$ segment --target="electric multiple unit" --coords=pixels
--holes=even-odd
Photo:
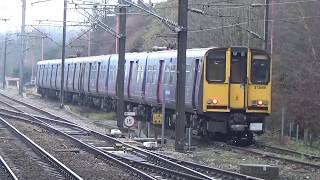
[[[192,127],[194,131],[202,135],[222,133],[230,137],[245,138],[251,141],[253,133],[263,133],[264,118],[271,113],[271,59],[265,51],[240,47],[192,49],[187,50],[186,67],[185,105],[186,109],[187,125]],[[175,97],[176,91],[177,53],[174,49],[166,51],[134,53],[126,53],[125,72],[125,98],[127,111],[135,111],[141,120],[149,121],[153,113],[159,111],[163,100],[165,98],[166,110],[166,125],[174,128],[175,120]],[[65,79],[64,83],[66,100],[79,101],[85,104],[91,103],[113,112],[116,107],[116,87],[118,59],[118,54],[109,55],[66,59],[65,68]],[[37,68],[37,80],[38,92],[43,95],[59,97],[61,82],[61,60],[38,61]]]

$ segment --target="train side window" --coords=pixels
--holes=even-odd
[[[159,72],[157,68],[157,65],[154,65],[153,68],[153,83],[157,83],[158,80],[157,79],[158,72]]]
[[[170,72],[169,84],[173,84],[175,74],[176,70],[176,65],[171,65]]]
[[[207,56],[206,69],[206,78],[209,83],[218,82],[223,82],[225,81],[226,63],[225,55],[225,51],[212,51],[214,52],[209,52]]]
[[[140,79],[140,68],[139,70],[140,65],[137,65],[136,68],[136,73],[137,71],[136,76],[136,82],[139,83]]]
[[[114,67],[112,64],[110,67],[110,80],[112,80],[113,82],[114,78]]]
[[[252,83],[259,84],[266,84],[268,83],[270,78],[269,74],[270,70],[270,62],[266,56],[262,55],[254,55],[252,60],[251,69],[251,79]]]
[[[113,76],[113,80],[116,81],[117,77],[117,67],[118,66],[114,65],[114,67],[113,71],[114,69],[113,74],[114,72]]]
[[[153,73],[154,73],[153,69],[153,65],[149,65],[148,68],[148,83],[152,84],[153,82],[153,77],[154,77]]]
[[[167,84],[169,83],[170,75],[170,67],[171,66],[167,65],[165,67],[165,71],[164,78],[165,76],[164,83]]]
[[[186,65],[186,80],[187,84],[189,80],[190,82],[191,70],[191,65]]]

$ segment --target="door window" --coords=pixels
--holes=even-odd
[[[231,65],[231,70],[230,83],[233,83],[238,84],[246,82],[246,78],[247,64],[247,57],[245,52],[232,52]]]

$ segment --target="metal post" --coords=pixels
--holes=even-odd
[[[25,51],[26,46],[25,41],[25,28],[26,10],[26,0],[22,0],[22,17],[21,34],[21,42],[22,46],[21,51],[21,56],[19,70],[19,95],[22,95],[23,93],[23,88],[24,82],[23,78],[24,74],[23,69],[24,65]]]
[[[6,85],[6,78],[5,80],[6,72],[6,65],[7,51],[8,37],[8,36],[6,33],[4,44],[4,54],[3,69],[3,89],[5,89]]]
[[[269,6],[270,0],[265,0],[265,5],[266,3],[265,10],[265,16],[264,20],[265,18],[264,29],[264,48],[267,52],[268,48],[268,40],[269,36],[268,38],[269,28],[268,24],[269,22]]]
[[[119,26],[117,27],[119,27],[118,31],[120,35],[118,46],[118,61],[117,80],[117,98],[118,96],[117,103],[117,126],[119,127],[123,127],[124,113],[124,82],[125,54],[126,34],[126,8],[124,7],[120,7]]]
[[[291,121],[290,123],[289,126],[289,136],[290,140],[292,136],[292,129],[293,125]]]
[[[272,19],[271,26],[272,26],[271,28],[271,32],[270,47],[270,52],[272,58],[273,56],[274,44],[275,30],[275,26],[274,28],[275,24],[274,22],[275,18],[275,8],[274,4],[275,0],[271,0],[271,4],[272,8],[271,6]]]
[[[91,31],[89,31],[88,34],[88,56],[91,56]]]
[[[176,118],[175,137],[175,150],[180,152],[184,152],[185,130],[185,92],[186,70],[186,55],[187,43],[187,39],[188,7],[188,0],[179,0],[178,24],[182,29],[178,32],[177,47],[178,45],[177,54],[177,74],[176,97],[176,114],[177,120]]]
[[[282,107],[282,111],[281,126],[281,136],[280,140],[281,138],[281,143],[283,143],[284,131],[284,126],[285,116],[285,112],[284,107]]]
[[[189,127],[188,130],[188,151],[191,151],[191,127]]]
[[[297,124],[296,129],[296,139],[298,142],[299,138],[299,124]]]
[[[41,40],[41,61],[45,60],[44,59],[44,37],[42,37]]]
[[[151,137],[150,136],[150,132],[151,134],[150,129],[150,121],[147,121],[147,138]]]
[[[248,17],[247,26],[248,31],[247,34],[247,39],[248,37],[247,42],[247,46],[250,47],[250,42],[251,34],[250,33],[251,29],[250,25],[251,13],[251,7],[249,4],[248,11],[247,17],[248,15],[247,19]]]
[[[66,42],[66,27],[67,11],[67,0],[64,0],[64,4],[63,19],[63,32],[62,53],[62,57],[61,74],[61,81],[60,98],[61,102],[60,107],[62,108],[64,105],[64,75],[65,59]]]
[[[163,95],[162,102],[162,117],[161,132],[161,144],[163,147],[164,143],[164,138],[165,122],[165,98],[166,100],[165,95],[166,97],[164,85],[162,85],[163,89],[162,97]]]

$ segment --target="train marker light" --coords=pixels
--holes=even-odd
[[[212,104],[213,102],[213,100],[212,99],[208,99],[207,102],[207,104]]]

